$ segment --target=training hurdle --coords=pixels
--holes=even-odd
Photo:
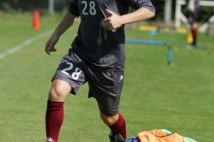
[[[149,40],[135,39],[126,39],[126,42],[129,43],[139,44],[154,45],[161,45],[166,46],[168,50],[167,51],[167,61],[168,65],[172,66],[173,65],[172,60],[172,50],[171,46],[168,45],[165,41],[155,40]]]

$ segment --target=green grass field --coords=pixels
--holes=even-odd
[[[164,128],[178,133],[184,136],[190,137],[200,142],[212,142],[214,129],[214,111],[213,107],[214,97],[214,80],[213,67],[214,55],[213,38],[201,33],[199,37],[199,47],[195,50],[188,50],[185,48],[186,44],[186,34],[164,33],[159,33],[155,36],[151,36],[148,32],[143,32],[136,29],[131,30],[127,29],[127,38],[163,40],[170,44],[173,50],[173,60],[174,66],[171,67],[167,65],[167,48],[163,46],[151,45],[127,44],[126,49],[126,62],[125,81],[121,101],[120,110],[126,119],[127,125],[127,137],[136,136],[138,132]],[[67,51],[77,31],[77,23],[72,28],[63,35],[56,46],[59,51],[49,56],[44,53],[44,46],[51,33],[25,46],[21,49],[14,53],[6,56],[0,60],[0,142],[7,142],[13,141],[20,142],[45,142],[45,122],[44,124],[47,96],[51,78],[62,57]],[[87,98],[88,85],[84,85],[80,90],[77,96],[70,95],[65,102],[65,117],[60,136],[60,142],[108,142],[108,136],[109,130],[102,122],[99,117],[98,110],[95,100]],[[0,18],[0,56],[10,49],[33,37],[35,37],[49,30],[53,30],[60,20],[59,16],[54,17],[41,17],[41,29],[37,31],[32,30],[31,26],[32,20],[31,15],[24,14],[22,15],[5,15]],[[206,51],[204,47],[210,48]]]

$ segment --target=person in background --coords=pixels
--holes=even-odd
[[[190,27],[192,38],[192,42],[186,47],[189,49],[196,48],[197,46],[198,29],[197,21],[198,19],[200,7],[199,2],[199,0],[187,0],[188,15],[187,16]]]
[[[126,123],[124,118],[119,111],[119,106],[124,77],[125,53],[125,36],[124,25],[149,19],[155,16],[155,9],[150,0],[71,0],[70,2],[69,9],[62,20],[59,24],[50,38],[46,43],[45,48],[45,52],[50,55],[50,53],[56,51],[55,46],[61,35],[74,23],[75,19],[80,18],[78,33],[76,37],[73,41],[71,47],[66,55],[62,59],[52,79],[52,84],[50,88],[47,104],[46,115],[46,135],[47,139],[46,142],[58,142],[61,127],[64,117],[64,102],[69,93],[76,95],[79,88],[87,82],[89,87],[88,96],[96,99],[100,116],[103,121],[110,129],[109,137],[111,142],[125,142],[126,136]],[[129,6],[136,10],[130,13],[129,12]]]

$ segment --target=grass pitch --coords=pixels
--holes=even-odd
[[[127,29],[127,38],[163,40],[170,44],[173,50],[173,60],[174,66],[171,67],[167,65],[167,48],[163,46],[151,45],[127,44],[126,49],[126,62],[125,81],[121,101],[120,110],[126,119],[127,125],[127,137],[136,136],[138,132],[147,130],[164,128],[192,138],[200,142],[212,142],[213,138],[214,124],[214,111],[213,107],[214,95],[214,86],[213,45],[213,37],[206,36],[205,34],[200,34],[198,43],[199,47],[195,50],[188,50],[185,48],[186,44],[186,35],[182,34],[168,33],[159,33],[155,36],[151,36],[149,33],[140,31],[136,29]],[[45,123],[44,123],[47,95],[50,85],[50,80],[63,55],[67,52],[71,42],[76,35],[77,27],[77,23],[72,28],[63,35],[56,46],[58,51],[50,56],[46,55],[44,51],[44,46],[50,35],[47,36],[27,45],[18,51],[0,60],[0,118],[0,141],[7,142],[13,141],[20,142],[32,142],[45,141]],[[108,136],[109,130],[101,121],[99,117],[98,110],[95,100],[87,98],[88,85],[84,85],[80,90],[77,96],[70,95],[65,102],[65,117],[60,136],[60,142],[74,141],[75,142],[108,142]],[[41,17],[41,29],[37,31],[32,30],[31,24],[32,20],[31,15],[26,14],[24,15],[5,15],[0,18],[0,43],[0,54],[4,54],[9,49],[18,45],[32,37],[35,37],[48,30],[54,29],[60,19],[58,16],[54,17]]]

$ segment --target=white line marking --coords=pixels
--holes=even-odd
[[[30,38],[26,40],[22,43],[14,47],[10,48],[11,49],[4,51],[6,52],[0,53],[0,60],[11,54],[12,54],[17,51],[18,51],[24,47],[41,38],[46,36],[47,35],[54,30],[49,30],[35,37]]]

